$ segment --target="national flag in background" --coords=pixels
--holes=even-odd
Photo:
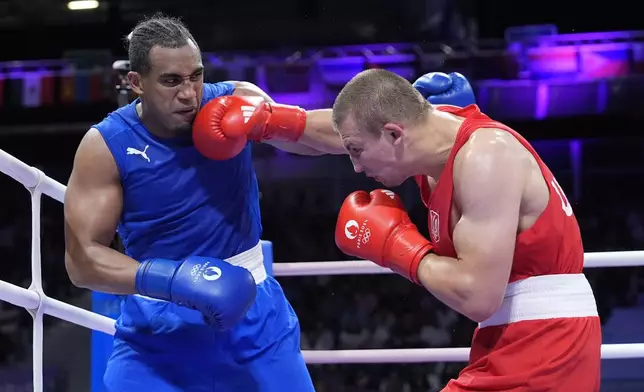
[[[37,72],[29,72],[23,74],[22,93],[22,106],[31,108],[40,106],[41,96],[41,74]]]
[[[42,74],[41,81],[41,90],[40,88],[41,95],[40,99],[41,103],[41,106],[49,106],[55,104],[55,78],[52,72],[46,72]]]
[[[538,79],[546,79],[554,77],[560,77],[567,76],[572,77],[580,72],[579,51],[579,46],[571,46],[551,47],[541,47],[529,48],[527,51],[528,69],[532,76]]]
[[[609,78],[628,75],[630,68],[630,50],[626,48],[611,48],[603,49],[599,47],[590,47],[589,49],[581,51],[582,74],[586,77],[599,79],[604,78]]]
[[[75,83],[73,75],[69,73],[61,73],[59,76],[59,81],[60,85],[59,92],[59,99],[60,103],[66,104],[74,102],[75,89],[74,85]]]
[[[90,75],[88,71],[80,70],[75,72],[74,79],[74,88],[75,102],[84,103],[88,103],[90,100]]]

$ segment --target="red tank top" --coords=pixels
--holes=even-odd
[[[443,171],[438,180],[435,188],[431,190],[426,176],[416,176],[415,179],[420,188],[422,200],[429,210],[428,222],[431,242],[440,256],[457,257],[452,241],[452,232],[450,223],[453,201],[453,165],[456,154],[478,128],[494,128],[504,130],[512,134],[534,157],[548,186],[550,195],[546,208],[530,228],[518,234],[515,247],[513,263],[509,283],[534,276],[557,274],[581,273],[583,268],[584,252],[579,226],[567,198],[551,172],[530,144],[519,134],[507,126],[491,119],[480,111],[476,105],[471,105],[464,108],[442,106],[437,109],[465,118],[457,134],[456,139]]]

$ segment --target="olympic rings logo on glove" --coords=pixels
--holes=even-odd
[[[369,228],[366,228],[363,235],[362,240],[363,243],[366,244],[369,242],[371,234],[371,232]]]
[[[220,268],[216,266],[209,266],[210,262],[206,262],[205,264],[197,264],[192,267],[190,273],[193,278],[193,282],[195,282],[201,278],[207,281],[213,281],[217,280],[222,276],[222,272]]]
[[[199,272],[201,268],[201,264],[197,264],[193,266],[190,273],[191,275],[191,276],[195,277]]]

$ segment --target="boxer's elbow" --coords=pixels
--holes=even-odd
[[[470,319],[476,322],[484,321],[494,314],[499,308],[502,302],[505,284],[501,283],[499,288],[491,281],[476,271],[468,267],[468,263],[461,260],[431,255],[421,262],[418,272],[419,281],[427,290],[452,309]]]
[[[505,291],[500,288],[505,288],[506,284],[504,282],[500,282],[497,284],[487,282],[480,278],[477,278],[478,282],[474,281],[473,284],[473,289],[471,297],[467,304],[467,312],[466,316],[478,323],[482,322],[488,319],[498,311],[502,304]]]
[[[497,289],[496,285],[484,280],[480,277],[473,276],[467,283],[469,295],[465,299],[462,304],[462,313],[467,317],[476,322],[480,323],[490,318],[501,306],[503,299],[503,291]],[[505,284],[500,283],[498,287],[505,287]]]
[[[81,263],[78,256],[75,256],[69,252],[65,252],[65,267],[69,278],[72,284],[77,287],[82,288],[86,288],[87,274],[83,274],[83,268],[80,267]]]
[[[84,250],[76,250],[74,251],[66,250],[65,255],[65,266],[69,279],[74,286],[88,289],[94,285],[96,274],[94,270],[92,261],[88,254],[88,251]]]
[[[484,321],[490,318],[499,308],[501,304],[501,301],[498,301],[494,298],[486,298],[482,297],[480,298],[473,298],[469,301],[464,303],[463,309],[462,313],[467,317],[473,321],[479,323]]]

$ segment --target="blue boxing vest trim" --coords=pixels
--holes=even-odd
[[[139,261],[151,258],[180,260],[192,255],[226,259],[252,248],[260,241],[262,228],[260,214],[258,185],[251,158],[251,146],[250,141],[241,153],[234,158],[224,161],[208,160],[195,149],[190,135],[167,139],[153,136],[140,121],[135,109],[137,100],[112,112],[101,122],[93,126],[100,132],[113,156],[119,171],[123,190],[123,210],[117,230],[123,242],[127,255]],[[143,302],[152,300],[135,296],[127,297],[122,308],[125,316],[136,324],[150,321]],[[202,105],[219,96],[233,94],[234,86],[229,83],[204,84]]]

